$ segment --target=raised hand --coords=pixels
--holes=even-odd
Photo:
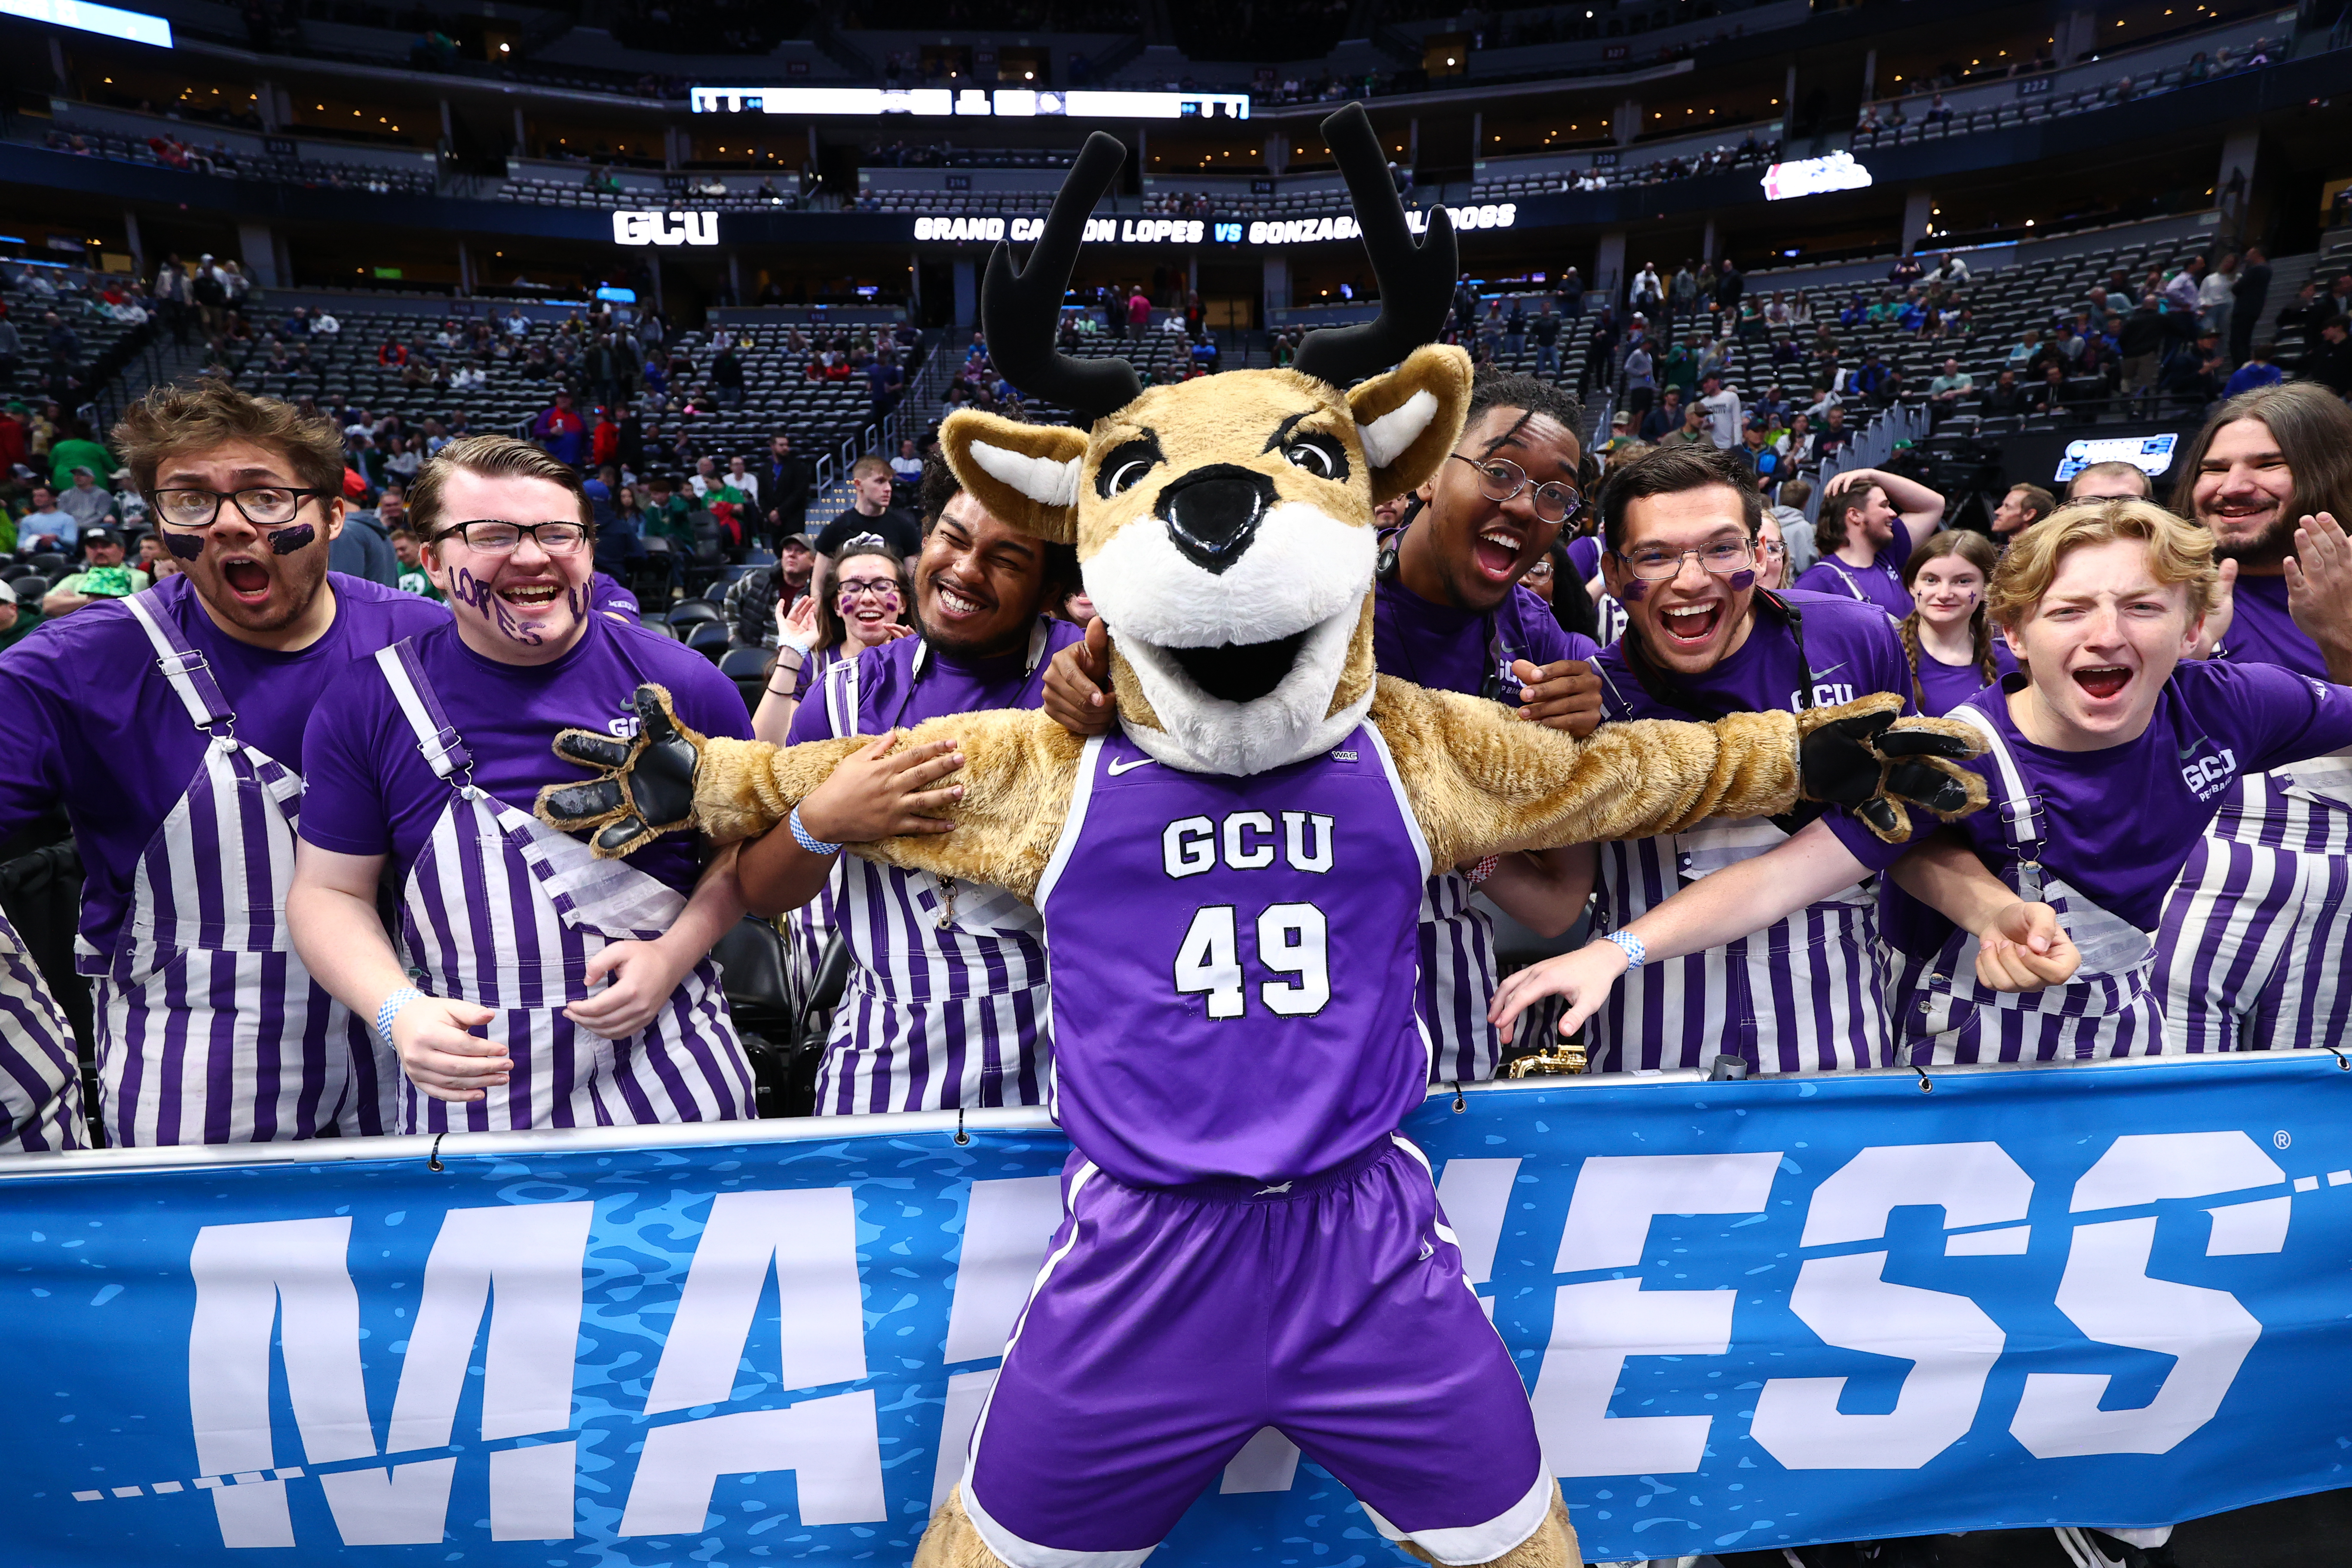
[[[2191,657],[2207,659],[2221,646],[2234,620],[2234,584],[2239,574],[2239,563],[2234,560],[2224,560],[2218,563],[2218,579],[2211,600],[2191,651]]]
[[[694,827],[694,775],[707,738],[677,721],[668,692],[657,685],[639,686],[634,699],[639,720],[638,734],[627,741],[580,729],[566,729],[555,738],[551,748],[565,760],[599,772],[602,776],[579,784],[549,786],[541,792],[536,807],[541,819],[564,832],[594,832],[591,843],[601,857],[630,855],[663,834]]]
[[[1043,689],[1043,707],[1048,717],[1073,734],[1086,738],[1108,731],[1116,713],[1108,690],[1109,674],[1108,633],[1099,616],[1090,619],[1084,640],[1060,649],[1051,660]]]
[[[2303,519],[2295,535],[2296,552],[2284,562],[2291,615],[2296,626],[2322,647],[2332,679],[2340,680],[2352,674],[2352,542],[2332,514],[2324,511]]]

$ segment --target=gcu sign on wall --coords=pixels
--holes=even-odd
[[[629,247],[685,245],[711,247],[719,243],[717,212],[647,211],[616,210],[612,215],[614,242]]]
[[[538,1564],[583,1551],[614,1563],[740,1563],[820,1555],[902,1563],[947,1488],[1055,1222],[1065,1143],[1034,1111],[981,1115],[961,1146],[950,1117],[445,1141],[436,1171],[425,1140],[384,1140],[328,1152],[214,1151],[185,1161],[16,1159],[0,1173],[0,1331],[5,1335],[11,1564],[225,1563],[293,1546],[309,1561]],[[1909,1073],[1714,1084],[1669,1079],[1513,1086],[1432,1100],[1408,1129],[1431,1154],[1469,1277],[1522,1369],[1546,1451],[1592,1557],[1658,1556],[2028,1523],[2155,1524],[2341,1483],[2352,1189],[2352,1079],[2329,1057],[2279,1056],[1951,1075],[1924,1094]],[[1387,1561],[1353,1500],[1277,1432],[1242,1449],[1156,1561],[1223,1567],[1291,1542]]]

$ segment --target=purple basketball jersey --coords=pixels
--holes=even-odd
[[[1183,773],[1155,762],[1118,731],[1089,742],[1063,835],[1037,893],[1052,958],[1057,1116],[1080,1152],[1122,1183],[1152,1188],[1233,1179],[1270,1186],[1329,1170],[1384,1141],[1425,1091],[1429,1051],[1416,1016],[1416,928],[1429,858],[1380,735],[1366,725],[1328,753],[1247,778]]]

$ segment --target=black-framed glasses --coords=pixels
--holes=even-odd
[[[1679,575],[1685,560],[1696,558],[1704,571],[1718,576],[1728,576],[1755,565],[1756,547],[1749,540],[1718,540],[1698,549],[1676,552],[1659,545],[1638,545],[1628,551],[1615,552],[1635,577],[1648,581],[1667,581]]]
[[[1507,503],[1529,487],[1530,478],[1519,465],[1504,458],[1472,458],[1457,452],[1448,456],[1473,467],[1479,473],[1479,490],[1489,500]],[[1534,485],[1533,504],[1537,516],[1546,522],[1563,523],[1580,510],[1583,496],[1576,487],[1556,479]]]
[[[195,487],[167,487],[151,492],[157,518],[175,527],[194,529],[208,528],[215,521],[222,502],[230,501],[247,522],[259,527],[281,526],[293,521],[307,499],[337,496],[338,490],[262,485],[226,493]]]
[[[483,554],[509,554],[526,535],[530,536],[543,552],[552,557],[576,554],[588,542],[589,529],[576,521],[562,520],[526,525],[501,520],[472,520],[453,525],[436,535],[436,541],[459,536],[469,549]]]

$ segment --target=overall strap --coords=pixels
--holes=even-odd
[[[1822,558],[1830,565],[1852,597],[1860,602],[1871,602],[1869,596],[1860,586],[1847,563],[1832,553]]]
[[[1965,703],[1947,715],[1972,725],[1987,739],[1989,753],[1994,761],[2000,797],[1994,805],[2001,819],[2006,845],[2018,860],[2021,896],[2029,901],[2042,901],[2043,876],[2039,855],[2046,837],[2046,823],[2039,794],[2030,790],[2015,755],[1989,716],[1972,704]]]
[[[859,732],[859,658],[838,658],[819,675],[823,685],[823,700],[835,737],[854,736]]]
[[[166,618],[153,609],[155,590],[150,587],[121,601],[142,629],[157,654],[156,667],[182,701],[194,725],[219,739],[234,740],[234,713],[214,679],[204,655],[183,640]]]
[[[411,638],[378,649],[373,656],[417,740],[417,748],[436,776],[457,786],[469,788],[473,759],[462,740],[449,724],[420,668]]]

